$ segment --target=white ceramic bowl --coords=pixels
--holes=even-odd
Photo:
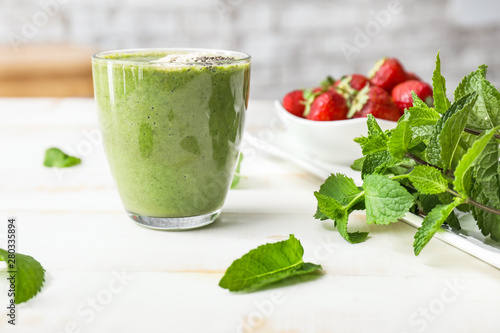
[[[299,145],[302,150],[306,151],[312,156],[333,164],[350,166],[355,159],[362,157],[362,152],[360,146],[353,139],[362,135],[367,137],[367,131],[366,118],[360,118],[332,121],[314,121],[294,116],[284,109],[282,105],[279,101],[275,101],[275,105],[278,115],[286,126],[286,132],[293,144]],[[392,121],[376,119],[382,130],[393,129],[397,123]]]

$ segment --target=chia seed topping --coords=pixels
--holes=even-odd
[[[200,64],[209,66],[228,61],[234,60],[235,58],[231,56],[211,55],[202,55],[198,53],[193,53],[191,54],[172,54],[156,60],[151,62],[158,63],[165,63],[179,65],[187,65]]]

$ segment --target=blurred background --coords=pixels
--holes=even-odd
[[[123,48],[156,47],[201,47],[240,50],[253,56],[251,98],[277,99],[294,88],[314,86],[328,74],[335,77],[356,72],[366,74],[376,60],[384,56],[399,57],[407,70],[415,72],[425,80],[430,81],[436,53],[441,50],[443,73],[448,82],[448,91],[452,92],[462,77],[483,63],[489,65],[488,79],[500,87],[500,58],[496,52],[500,47],[500,0],[373,0],[316,0],[310,1],[288,0],[186,0],[180,1],[150,0],[0,0],[0,96],[92,96],[90,55],[96,51]]]

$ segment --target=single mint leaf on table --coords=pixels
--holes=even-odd
[[[433,96],[435,109],[438,113],[442,114],[450,108],[451,104],[446,94],[446,83],[445,79],[441,74],[441,65],[439,51],[436,57],[436,66],[432,76],[433,90]]]
[[[17,273],[7,273],[9,278],[11,274],[15,274],[15,304],[19,304],[27,301],[34,297],[41,289],[45,280],[45,270],[40,263],[30,256],[17,253],[15,255],[15,262],[14,267],[10,267],[9,254],[6,250],[0,249],[0,261],[4,261],[8,263],[8,271],[14,271]]]
[[[443,176],[439,170],[430,166],[421,165],[419,166],[415,166],[413,170],[408,174],[408,176],[414,187],[422,194],[438,194],[447,191],[448,187],[447,180]]]
[[[413,246],[415,255],[419,255],[419,254],[438,230],[452,212],[454,208],[460,204],[462,200],[455,200],[451,203],[446,205],[439,205],[434,208],[424,219],[421,226],[419,227],[415,236],[414,237],[415,240]]]
[[[477,98],[477,93],[472,93],[463,97],[458,101],[454,102],[452,106],[447,110],[437,122],[435,126],[434,135],[432,136],[426,151],[427,158],[427,162],[438,166],[447,171],[451,166],[456,149],[459,144],[460,138],[466,125],[468,117]]]
[[[410,114],[406,112],[400,119],[395,129],[393,130],[387,146],[390,153],[395,159],[401,160],[409,150],[412,137],[412,130],[410,126],[409,120]]]
[[[236,169],[232,181],[230,188],[232,189],[236,187],[239,183],[241,177],[240,172],[241,164],[243,160],[243,155],[244,154],[240,153]]]
[[[500,129],[500,127],[496,127],[486,131],[481,135],[477,139],[469,150],[463,156],[457,166],[454,173],[455,179],[453,183],[455,190],[464,197],[467,197],[470,192],[472,185],[471,176],[469,172],[473,166],[475,161],[479,157],[490,141],[495,133]]]
[[[294,276],[310,273],[321,268],[320,264],[304,263],[302,258],[304,251],[300,241],[291,234],[288,240],[266,244],[252,250],[232,263],[219,283],[220,287],[233,291],[251,291],[272,283]]]
[[[342,174],[331,174],[320,187],[318,192],[323,195],[333,198],[341,204],[339,205],[346,206],[362,191],[355,185],[354,180]],[[352,206],[352,210],[360,209],[364,209],[364,206],[362,200],[357,200]],[[322,220],[327,219],[326,215],[322,213],[318,206],[317,212],[314,217]]]
[[[365,176],[363,187],[365,191],[365,201],[367,220],[367,224],[389,224],[395,222],[404,216],[414,204],[414,196],[410,194],[407,190],[396,181],[382,175],[373,174]]]
[[[49,167],[57,167],[62,168],[69,167],[77,165],[81,163],[81,159],[80,158],[68,155],[59,149],[57,148],[49,148],[46,152],[44,162],[44,166]]]
[[[316,191],[314,194],[318,202],[318,210],[328,218],[335,221],[335,224],[338,230],[342,237],[351,243],[359,243],[365,241],[368,235],[368,232],[360,232],[348,233],[347,226],[349,213],[346,207],[345,207],[335,199],[331,197],[322,194]]]
[[[478,92],[478,98],[470,115],[468,120],[467,127],[478,130],[486,130],[500,125],[500,92],[485,78],[487,66],[481,65],[477,70],[464,77],[454,92],[454,97],[457,100],[472,92]]]

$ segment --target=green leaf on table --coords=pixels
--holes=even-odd
[[[455,207],[459,205],[462,202],[459,200],[455,200],[451,203],[446,205],[437,205],[424,219],[421,226],[419,227],[415,236],[414,237],[415,240],[413,246],[415,255],[418,255],[447,219]]]
[[[469,117],[467,127],[479,130],[486,130],[500,125],[500,93],[490,82],[485,79],[487,66],[481,65],[477,70],[464,77],[454,92],[454,97],[457,100],[470,93],[474,92],[478,92],[478,98]]]
[[[387,176],[373,174],[365,176],[363,187],[365,191],[365,202],[367,219],[367,223],[384,224],[389,224],[396,221],[404,216],[414,204],[414,197],[402,186],[397,181],[389,179]]]
[[[493,208],[500,209],[500,165],[499,160],[500,156],[499,145],[495,140],[491,140],[486,146],[476,161],[473,168],[474,179],[470,196],[470,198],[485,205]],[[500,216],[472,206],[472,212],[483,235],[486,236],[490,235],[492,239],[500,241]]]
[[[339,173],[340,174],[331,174],[320,187],[318,192],[321,194],[334,199],[340,203],[340,205],[345,206],[349,204],[361,191],[355,184],[353,179]],[[353,203],[351,210],[364,209],[364,205],[361,199]],[[323,214],[318,205],[318,207],[314,218],[324,220],[328,218],[325,214]]]
[[[304,250],[299,240],[294,235],[290,235],[289,240],[266,244],[252,250],[232,263],[219,283],[220,287],[233,291],[252,291],[272,283],[294,276],[306,274],[321,269],[320,265],[309,263],[304,263],[302,258]]]
[[[331,197],[324,195],[318,192],[313,192],[318,202],[318,210],[320,211],[328,218],[335,221],[335,224],[341,235],[346,240],[351,243],[359,243],[365,241],[368,235],[368,232],[359,232],[349,233],[347,229],[348,218],[349,214],[348,209],[335,199]]]
[[[12,268],[8,251],[0,249],[0,261],[4,261],[7,262],[8,278],[14,275],[15,281],[15,304],[19,304],[27,301],[34,297],[41,289],[45,280],[45,271],[41,264],[32,257],[30,256],[17,253],[15,255],[15,262]],[[15,272],[10,274],[9,271]]]
[[[468,196],[472,187],[472,183],[470,171],[476,160],[479,157],[490,141],[495,133],[500,127],[496,127],[486,131],[479,136],[472,146],[463,156],[457,166],[454,173],[455,179],[453,183],[454,189],[464,197]]]
[[[392,134],[387,145],[388,149],[390,153],[395,159],[399,160],[403,159],[403,158],[410,148],[410,145],[412,137],[412,131],[409,120],[410,114],[406,112],[399,120],[397,126],[392,132]]]
[[[68,155],[59,149],[57,148],[49,148],[46,152],[44,162],[44,166],[49,167],[57,167],[61,168],[70,167],[77,165],[81,163],[81,159],[80,158]]]
[[[230,188],[232,189],[236,187],[239,183],[241,177],[240,172],[241,164],[243,160],[243,153],[240,153],[236,169],[232,181]]]
[[[432,136],[426,151],[427,158],[429,163],[436,165],[446,170],[450,168],[456,149],[459,144],[460,138],[467,122],[468,117],[477,98],[477,93],[472,93],[463,97],[452,105],[442,116],[436,123],[433,136]]]
[[[450,108],[450,102],[446,94],[446,83],[445,79],[441,74],[441,65],[439,51],[436,57],[436,66],[432,76],[434,105],[437,112],[442,114]]]
[[[413,170],[408,174],[408,176],[413,185],[420,193],[425,194],[438,194],[446,191],[448,188],[447,180],[443,176],[439,170],[430,166],[421,165],[419,166],[415,166]]]

